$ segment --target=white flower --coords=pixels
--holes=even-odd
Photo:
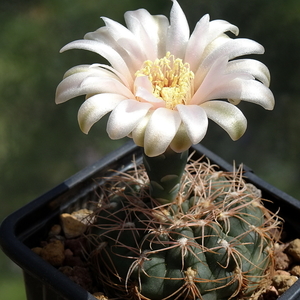
[[[62,81],[57,88],[56,103],[61,103],[79,95],[86,95],[86,100],[79,109],[78,118],[81,130],[87,134],[93,124],[111,111],[106,129],[111,139],[119,139],[127,136],[132,137],[136,144],[143,147],[147,156],[156,156],[163,153],[169,147],[177,152],[182,152],[192,145],[200,142],[206,134],[209,118],[218,124],[235,140],[241,137],[246,130],[247,122],[243,114],[236,106],[242,100],[258,104],[269,110],[273,109],[274,97],[269,89],[270,75],[266,66],[259,61],[247,58],[233,60],[237,57],[250,54],[263,54],[264,48],[253,40],[241,38],[233,39],[224,33],[228,31],[238,36],[238,27],[222,20],[210,21],[208,15],[202,16],[191,35],[186,17],[176,0],[173,0],[170,21],[163,15],[153,16],[144,9],[125,12],[126,27],[110,19],[102,17],[106,26],[85,35],[84,39],[72,42],[63,47],[61,51],[72,49],[83,49],[96,52],[107,60],[111,65],[96,64],[76,66],[67,71]]]

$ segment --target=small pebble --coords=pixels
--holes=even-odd
[[[283,270],[276,270],[275,273],[275,275],[285,276],[289,276],[291,274],[287,271]]]
[[[61,221],[63,230],[66,237],[67,238],[73,238],[77,237],[81,235],[86,231],[87,227],[87,226],[82,220],[82,219],[77,218],[78,216],[66,213],[64,213],[60,215],[60,217]]]
[[[55,236],[60,234],[61,232],[61,226],[58,224],[54,224],[56,225],[53,225],[49,232],[49,236]]]
[[[73,252],[69,249],[65,249],[65,256],[73,256]]]
[[[35,247],[31,249],[33,252],[40,256],[41,250],[42,252],[42,247]]]
[[[97,293],[93,293],[93,295],[96,299],[103,300],[108,300],[108,296],[107,298],[103,293],[99,292],[95,292]]]
[[[300,262],[300,239],[296,239],[292,241],[291,241],[289,245],[286,250],[287,254],[291,255],[296,262]]]
[[[294,266],[293,266],[290,272],[291,274],[296,276],[300,277],[300,265],[296,265]]]
[[[290,275],[275,275],[273,278],[273,284],[274,286],[277,290],[279,295],[283,294],[283,293],[291,287],[298,279],[296,276]]]
[[[291,258],[285,253],[283,252],[285,247],[285,245],[280,245],[276,244],[275,246],[275,250],[274,254],[275,258],[275,269],[278,270],[283,270],[288,269],[289,266],[291,262]]]
[[[43,247],[40,253],[40,255],[43,259],[47,261],[52,265],[56,267],[58,267],[62,265],[65,258],[64,250],[64,246],[62,242],[59,240],[54,240]]]
[[[85,209],[82,209],[75,211],[71,213],[72,216],[86,225],[90,224],[89,223],[89,219],[88,217],[94,212],[91,210]]]

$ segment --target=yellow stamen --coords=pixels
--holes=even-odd
[[[166,56],[160,59],[153,61],[148,60],[144,62],[143,66],[140,70],[136,72],[135,76],[147,76],[152,84],[153,89],[153,93],[155,97],[162,99],[166,102],[166,108],[174,109],[177,104],[187,104],[191,98],[193,91],[194,73],[190,69],[189,63],[183,63],[182,59],[176,58],[168,52],[167,52]]]

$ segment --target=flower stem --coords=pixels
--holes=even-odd
[[[188,154],[188,150],[181,153],[177,153],[170,149],[168,149],[165,153],[155,157],[148,157],[144,152],[143,159],[144,163],[148,176],[150,180],[150,192],[151,196],[157,200],[162,204],[171,203],[176,199],[180,186],[181,179],[187,162]]]

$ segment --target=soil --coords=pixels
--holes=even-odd
[[[91,211],[81,210],[69,215],[65,213],[61,215],[61,224],[55,224],[51,229],[46,240],[42,242],[40,246],[31,249],[36,253],[67,276],[73,281],[94,295],[96,299],[105,300],[109,299],[98,289],[87,261],[88,252],[87,241],[84,235],[86,229],[85,218]],[[250,300],[275,300],[294,284],[298,279],[300,275],[300,239],[296,239],[285,243],[281,242],[275,244],[275,270],[271,285],[262,293],[252,296]]]

